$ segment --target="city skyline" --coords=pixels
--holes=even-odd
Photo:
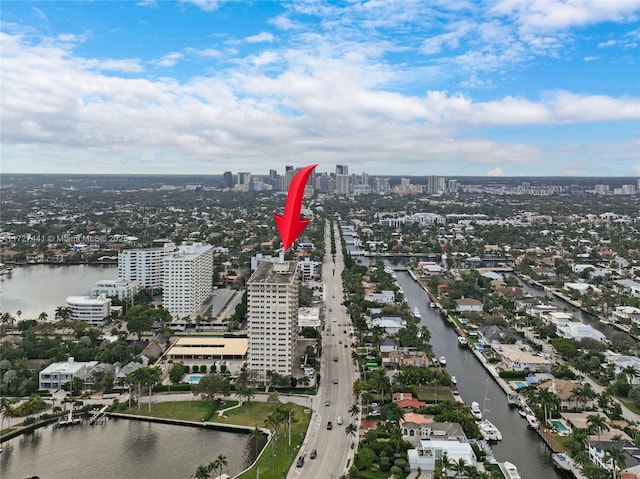
[[[222,174],[226,172],[284,170],[285,165],[319,164],[318,171],[332,171],[336,164],[348,164],[351,172],[368,171],[381,176],[640,176],[640,89],[637,81],[640,2],[571,1],[525,2],[255,2],[194,1],[160,2],[145,0],[137,2],[5,2],[2,7],[2,144],[4,173],[165,174]]]

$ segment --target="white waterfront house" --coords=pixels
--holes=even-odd
[[[409,465],[411,470],[416,470],[419,468],[423,471],[435,471],[436,460],[440,459],[445,452],[449,459],[456,462],[460,459],[464,460],[466,464],[471,466],[476,464],[476,459],[475,454],[471,446],[468,442],[461,442],[453,440],[420,440],[416,448],[407,451]]]
[[[69,320],[74,321],[85,321],[92,326],[99,326],[104,323],[104,319],[110,315],[111,299],[102,294],[94,298],[90,296],[70,296],[66,297],[66,307],[69,312]]]
[[[73,378],[78,377],[84,381],[88,376],[93,368],[98,364],[98,361],[82,362],[75,362],[74,357],[69,357],[67,361],[63,362],[57,362],[50,365],[44,369],[39,373],[39,389],[54,391],[60,389],[66,384],[73,380]]]

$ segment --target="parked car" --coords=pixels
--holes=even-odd
[[[297,461],[296,467],[303,467],[304,463],[304,456],[300,456]]]
[[[317,457],[317,453],[316,449],[313,449],[310,454],[310,459],[315,459]]]

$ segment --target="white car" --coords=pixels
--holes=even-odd
[[[337,420],[337,424],[340,425],[344,424],[343,423],[343,417],[341,416],[339,416]]]

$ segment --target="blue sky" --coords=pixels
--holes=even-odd
[[[351,172],[385,175],[523,175],[640,176],[640,0],[500,0],[485,2],[446,0],[254,1],[188,0],[182,1],[5,1],[0,4],[1,166],[3,172],[62,173],[185,173],[220,174],[227,170],[266,174],[268,170],[319,163],[318,171],[333,171],[336,164],[349,164]]]

